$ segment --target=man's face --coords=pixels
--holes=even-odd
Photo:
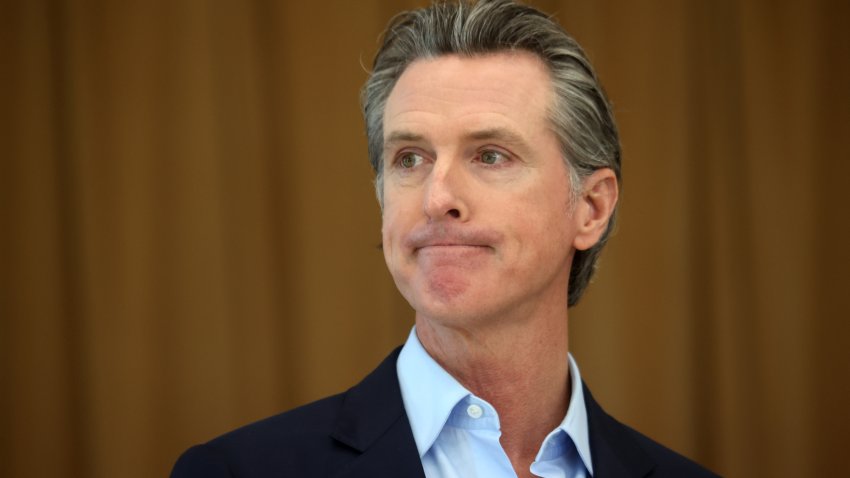
[[[523,52],[508,52],[476,57],[445,56],[415,61],[402,74],[387,101],[384,120],[383,246],[386,262],[399,290],[417,312],[417,321],[429,320],[456,327],[472,327],[477,321],[531,317],[542,307],[559,307],[565,314],[569,271],[577,225],[571,210],[569,174],[546,114],[553,95],[548,69],[535,55]]]

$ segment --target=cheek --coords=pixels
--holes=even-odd
[[[417,198],[411,194],[405,194],[397,188],[385,184],[384,189],[384,202],[382,210],[382,236],[384,241],[398,240],[405,234],[410,222],[416,220],[416,215],[415,202]]]
[[[392,251],[394,247],[394,241],[392,236],[393,222],[386,210],[385,210],[382,216],[381,241],[382,250],[386,261],[389,265]]]
[[[396,208],[385,204],[382,214],[382,225],[381,232],[383,253],[388,266],[392,266],[395,257],[401,253],[400,247],[405,233],[404,215]]]
[[[572,212],[570,208],[568,187],[558,182],[529,191],[511,205],[503,204],[504,210],[513,217],[514,221],[504,221],[516,225],[515,233],[522,238],[523,245],[533,250],[538,249],[545,250],[567,248],[570,243],[569,237],[574,229]]]
[[[386,242],[391,241],[394,235],[396,235],[399,224],[399,211],[392,204],[385,203],[382,213],[382,225],[381,230],[383,241]]]

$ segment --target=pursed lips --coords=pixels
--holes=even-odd
[[[474,228],[448,227],[444,226],[434,227],[425,226],[414,229],[405,239],[405,244],[414,255],[424,251],[441,251],[449,253],[453,251],[457,253],[465,251],[473,251],[494,250],[494,245],[499,243],[502,235],[490,229]]]
[[[439,242],[425,244],[414,249],[412,257],[426,261],[432,266],[457,266],[463,264],[467,265],[477,262],[490,255],[494,250],[491,246],[473,243],[451,242]]]
[[[477,250],[490,249],[490,246],[478,244],[454,243],[447,243],[439,242],[441,243],[427,244],[414,248],[414,254],[418,253],[422,251],[427,251],[431,250],[436,251],[452,251],[461,252],[465,250]]]

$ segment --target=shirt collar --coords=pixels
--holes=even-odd
[[[571,396],[567,413],[559,428],[565,432],[572,440],[585,466],[592,476],[593,470],[590,451],[589,436],[587,413],[583,391],[583,385],[578,366],[570,353],[568,356],[571,388]]]
[[[420,458],[424,456],[435,442],[457,404],[472,394],[437,363],[424,348],[418,338],[414,327],[400,353],[397,363],[397,370],[403,401]],[[562,432],[569,436],[588,471],[593,473],[590,449],[587,415],[580,373],[577,365],[571,355],[568,357],[571,380],[571,396],[567,413],[560,425],[547,436],[544,444]],[[538,455],[539,459],[544,451],[545,444]]]
[[[438,437],[456,404],[471,394],[431,357],[420,343],[414,327],[400,353],[397,363],[397,371],[403,400],[420,458],[424,456]]]

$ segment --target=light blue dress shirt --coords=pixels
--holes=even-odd
[[[498,414],[490,404],[468,391],[433,359],[420,343],[414,327],[399,356],[397,368],[404,405],[423,466],[427,478],[484,478],[517,477],[499,441],[501,433]],[[559,426],[546,436],[530,469],[534,475],[544,478],[583,478],[591,476],[593,472],[590,451],[586,410],[578,367],[570,355],[569,361],[572,389],[567,414]]]

